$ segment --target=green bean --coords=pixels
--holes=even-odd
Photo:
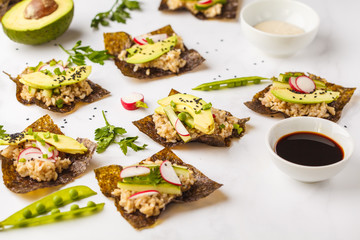
[[[41,214],[46,213],[56,208],[61,205],[66,205],[70,203],[74,202],[74,200],[71,196],[70,192],[73,190],[76,190],[78,194],[76,200],[82,199],[97,194],[87,186],[75,186],[73,187],[67,188],[56,192],[49,195],[31,204],[17,212],[12,215],[0,223],[0,225],[14,225],[18,223],[21,219],[28,218],[33,218]],[[40,208],[40,213],[39,211]]]
[[[261,80],[270,80],[267,78],[265,78],[257,76],[249,76],[251,77],[246,77],[230,79],[226,80],[215,81],[202,84],[194,88],[191,89],[194,90],[198,90],[205,91],[216,90],[226,88],[230,88],[248,85],[249,83],[258,84],[259,84]]]
[[[94,206],[88,206],[64,212],[60,212],[59,209],[53,209],[50,215],[46,215],[38,217],[32,218],[24,218],[18,221],[14,224],[6,224],[2,223],[4,228],[4,225],[11,225],[16,228],[21,227],[35,226],[37,225],[51,223],[55,222],[61,219],[62,220],[66,220],[76,218],[76,217],[90,215],[94,213],[102,210],[104,206],[104,202],[99,204],[95,204]],[[0,226],[1,228],[1,223]]]

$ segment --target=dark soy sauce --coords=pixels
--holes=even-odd
[[[344,158],[344,153],[342,147],[332,139],[322,134],[317,133],[313,132],[295,132],[290,134],[286,135],[279,139],[277,143],[275,148],[277,154],[284,159],[290,162],[306,166],[320,166],[329,165],[340,161]]]

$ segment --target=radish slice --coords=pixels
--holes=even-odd
[[[131,95],[127,96],[121,98],[121,102],[123,106],[126,110],[135,110],[139,108],[140,107],[147,107],[145,103],[145,106],[141,106],[144,104],[138,104],[136,103],[140,102],[144,103],[144,97],[142,94],[138,93],[132,93]]]
[[[42,153],[43,154],[47,154],[48,158],[53,158],[54,154],[54,151],[51,151],[50,153],[49,148],[52,146],[46,143],[44,144],[46,145],[42,145],[39,141],[36,141],[36,145],[38,149],[39,148]]]
[[[296,84],[296,79],[298,78],[294,77],[290,77],[289,80],[289,84],[291,88],[297,92],[301,92],[302,94],[302,92],[298,87]]]
[[[198,1],[197,4],[200,5],[204,5],[212,3],[212,0],[200,0],[202,1]]]
[[[138,176],[141,176],[146,175],[150,173],[150,168],[142,166],[131,166],[123,169],[120,173],[120,177],[123,178]]]
[[[156,190],[148,190],[144,191],[138,192],[130,196],[129,199],[135,199],[139,197],[146,196],[152,196],[150,195],[160,194],[160,192]]]
[[[34,147],[30,147],[25,149],[19,154],[17,161],[19,162],[20,159],[25,159],[26,161],[33,160],[37,159],[42,158],[42,153],[40,149]]]
[[[168,38],[167,34],[161,34],[149,35],[145,34],[147,35],[141,35],[133,38],[134,42],[140,45],[144,45],[148,44],[146,38],[152,39],[154,43],[159,42]]]
[[[60,68],[59,69],[61,72],[65,70],[65,67],[59,64],[56,64],[52,66],[49,65],[51,64],[47,64],[42,66],[39,68],[39,71],[48,70],[53,73],[56,68]]]
[[[133,39],[135,43],[140,44],[138,45],[143,45],[147,44],[147,42],[145,38],[144,39],[144,35],[140,35],[142,36],[133,37],[135,38]]]
[[[180,120],[177,117],[175,124],[175,129],[179,135],[184,136],[190,136],[189,132],[187,130]]]
[[[181,186],[181,182],[172,166],[171,162],[169,161],[164,161],[160,166],[160,172],[163,179],[169,183],[174,185]]]
[[[316,86],[313,80],[310,78],[306,76],[300,76],[296,78],[296,86],[299,88],[301,92],[306,93],[311,93],[316,90]]]

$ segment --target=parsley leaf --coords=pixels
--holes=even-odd
[[[85,60],[86,58],[90,60],[92,62],[97,63],[101,65],[104,65],[104,60],[108,60],[109,58],[113,58],[113,56],[109,54],[108,54],[106,50],[98,51],[93,50],[90,46],[81,46],[82,42],[80,39],[79,41],[77,41],[73,48],[71,50],[67,50],[60,44],[59,43],[59,47],[69,55],[69,57],[67,61],[69,65],[70,65],[74,64],[79,66],[81,65],[85,65]]]
[[[6,135],[6,130],[3,129],[3,125],[0,125],[0,138],[2,138],[8,135],[7,133]]]
[[[146,175],[142,176],[137,176],[125,178],[124,177],[123,182],[127,182],[135,184],[136,184],[156,185],[165,182],[166,182],[162,177],[159,168],[159,166],[157,166],[155,167],[150,168],[150,173]]]
[[[101,12],[96,15],[92,20],[91,23],[91,27],[97,29],[99,28],[99,23],[103,26],[109,26],[109,20],[118,22],[126,24],[126,18],[130,18],[130,13],[126,11],[126,9],[133,10],[140,9],[140,5],[138,1],[134,0],[133,1],[129,0],[122,0],[122,4],[119,4],[119,0],[116,0],[111,9],[105,12]]]
[[[129,147],[133,149],[135,151],[143,150],[148,145],[144,144],[143,146],[139,146],[134,143],[137,139],[139,137],[127,137],[122,139],[118,142],[115,141],[117,137],[118,137],[128,132],[125,129],[120,127],[116,127],[108,122],[105,116],[104,111],[102,111],[103,116],[106,124],[106,126],[99,128],[98,127],[95,131],[95,141],[96,139],[98,145],[96,149],[97,153],[101,153],[105,151],[110,144],[115,143],[119,144],[119,145],[121,149],[125,156],[127,153],[127,148]]]
[[[127,149],[128,147],[132,148],[135,152],[145,149],[145,147],[148,145],[144,144],[143,146],[136,145],[134,142],[138,139],[137,135],[136,137],[128,137],[124,138],[118,142],[116,142],[120,147],[122,151],[124,154],[125,156],[127,153]]]

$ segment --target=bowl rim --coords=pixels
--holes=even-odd
[[[293,0],[257,0],[247,4],[247,5],[242,8],[240,14],[240,18],[241,24],[246,24],[247,28],[248,27],[253,31],[259,34],[262,34],[266,36],[282,38],[286,39],[287,38],[294,38],[299,37],[315,32],[319,29],[320,22],[320,18],[316,11],[314,9],[307,5],[301,2]],[[313,24],[309,30],[304,30],[304,32],[299,34],[291,35],[284,35],[265,32],[257,29],[246,21],[245,20],[244,16],[244,12],[248,11],[249,8],[255,5],[260,4],[268,3],[269,2],[275,2],[298,5],[305,8],[309,11],[313,13],[316,19],[317,20],[313,22]]]
[[[343,128],[338,124],[329,120],[315,117],[298,116],[300,117],[291,117],[281,120],[273,125],[268,131],[265,138],[265,143],[267,148],[271,155],[281,162],[287,165],[292,167],[296,167],[302,169],[324,169],[336,167],[339,165],[342,165],[349,161],[353,153],[354,149],[354,142],[353,138],[348,131]],[[320,133],[330,138],[337,143],[343,148],[344,152],[344,158],[336,163],[320,166],[307,166],[291,162],[283,158],[278,155],[270,144],[271,133],[273,130],[284,122],[295,121],[305,121],[322,122],[334,126],[344,133],[350,139],[347,154],[345,158],[345,151],[343,146],[337,141],[333,139],[325,133]],[[310,130],[303,130],[307,132],[313,132]],[[298,131],[293,131],[288,133],[300,132]],[[280,138],[276,139],[276,143]],[[286,134],[282,135],[285,136]]]

